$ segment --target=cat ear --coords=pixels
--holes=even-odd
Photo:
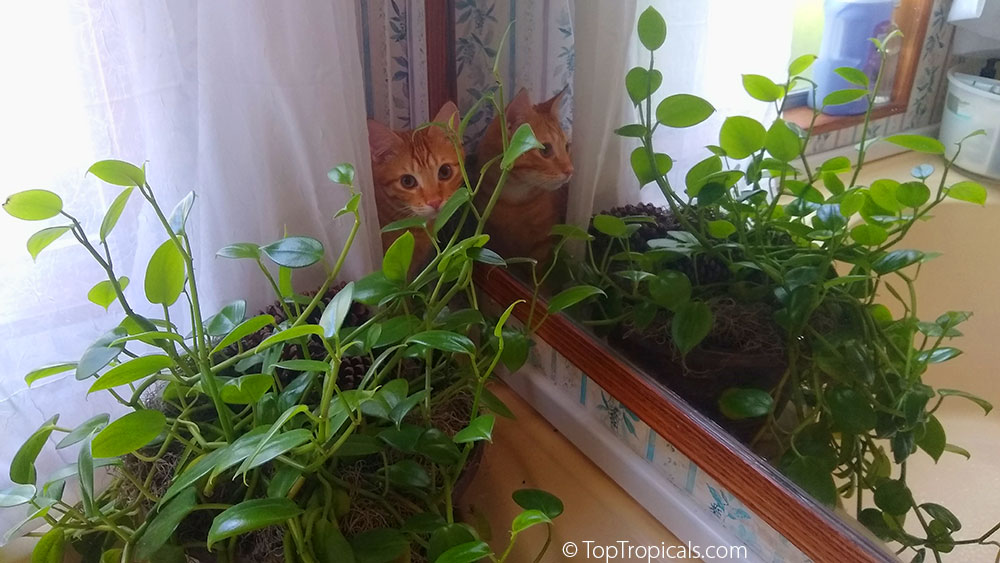
[[[434,122],[450,124],[457,129],[459,122],[459,112],[458,108],[454,102],[449,101],[443,105],[439,111],[432,120]]]
[[[554,116],[558,117],[561,101],[564,95],[568,91],[569,85],[567,85],[550,99],[539,104],[536,109],[541,113],[545,113],[547,112]]]
[[[507,119],[510,126],[515,126],[520,124],[526,122],[529,114],[532,110],[532,106],[528,92],[523,86],[510,102],[506,110]]]
[[[373,120],[367,120],[370,152],[374,160],[380,160],[402,145],[403,141],[395,132],[385,125]]]

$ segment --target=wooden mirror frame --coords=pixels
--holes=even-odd
[[[635,414],[709,475],[723,485],[749,509],[814,561],[898,562],[883,544],[815,501],[769,464],[667,388],[654,380],[564,315],[553,315],[537,328],[536,334]],[[456,100],[454,0],[424,0],[427,44],[428,110],[431,115],[446,102]],[[530,303],[532,295],[529,289],[503,269],[479,264],[473,280],[481,294],[498,304],[508,304],[520,299]],[[513,313],[522,323],[527,322],[529,306],[521,303]],[[545,303],[539,303],[536,316],[545,312]]]

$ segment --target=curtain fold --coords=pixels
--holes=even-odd
[[[5,155],[5,174],[0,179],[0,201],[11,193],[32,188],[49,188],[63,196],[66,210],[76,215],[95,239],[104,211],[120,190],[83,173],[92,162],[109,157],[147,164],[149,183],[166,213],[191,189],[198,195],[189,223],[205,315],[236,299],[247,299],[249,315],[274,298],[254,265],[214,257],[217,249],[232,242],[268,243],[287,234],[314,236],[324,243],[331,265],[351,225],[347,218],[331,218],[347,199],[346,189],[327,180],[326,171],[343,161],[355,163],[366,221],[342,275],[354,279],[371,270],[380,254],[372,197],[362,76],[354,4],[337,0],[277,4],[266,0],[197,2],[193,0],[41,0],[5,6],[0,23],[0,63],[18,82],[0,91],[1,152]],[[101,394],[85,396],[86,384],[74,381],[72,373],[39,381],[28,389],[22,377],[37,366],[78,358],[88,344],[124,317],[117,302],[106,312],[86,300],[89,288],[102,279],[102,271],[68,235],[48,248],[33,263],[23,245],[32,232],[59,221],[27,223],[0,216],[0,270],[5,274],[0,299],[0,420],[0,466],[6,466],[24,439],[54,413],[61,412],[60,426],[73,427],[94,414],[117,408]],[[126,293],[133,305],[142,301],[145,264],[166,234],[135,192],[109,242],[117,273],[132,279]],[[37,461],[40,480],[63,463],[76,459],[73,449],[55,451],[50,443]],[[314,288],[324,273],[318,267],[295,278],[298,290]],[[9,510],[0,512],[0,531],[14,523],[18,516]],[[163,310],[139,308],[141,313],[160,318]],[[173,317],[184,318],[186,308],[178,302]],[[0,489],[10,485],[6,475],[0,475]]]

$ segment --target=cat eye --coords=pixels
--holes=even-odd
[[[542,148],[539,150],[542,156],[546,158],[550,158],[553,154],[553,148],[551,143],[544,143]]]
[[[447,180],[451,178],[453,174],[453,170],[452,166],[448,164],[444,164],[439,168],[438,172],[438,176],[439,180]]]
[[[400,178],[400,182],[403,187],[409,189],[415,188],[417,185],[417,180],[414,175],[409,174],[405,174]]]

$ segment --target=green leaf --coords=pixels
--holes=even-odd
[[[539,524],[551,524],[551,520],[546,514],[539,510],[530,509],[532,510],[526,510],[516,516],[513,520],[511,526],[511,530],[513,534],[519,533],[529,528]]]
[[[964,398],[969,400],[980,406],[984,410],[984,414],[988,414],[993,408],[992,404],[988,401],[980,397],[968,392],[954,389],[938,389],[937,392],[941,397],[945,397],[952,396]]]
[[[350,544],[336,524],[326,519],[321,519],[317,519],[313,527],[312,540],[316,549],[315,554],[319,563],[356,563],[354,552]]]
[[[387,528],[381,528],[360,533],[349,540],[355,552],[356,563],[390,563],[396,561],[409,550],[409,543],[406,537],[398,530]]]
[[[130,163],[119,160],[103,160],[93,164],[87,171],[110,185],[133,186],[142,187],[145,183],[145,174],[144,170]]]
[[[893,250],[879,257],[872,262],[872,268],[877,274],[884,275],[902,269],[918,262],[924,258],[924,253],[916,250]]]
[[[851,434],[860,434],[875,428],[876,422],[876,414],[872,406],[872,402],[868,400],[859,392],[850,388],[840,387],[827,392],[825,398],[827,404],[830,409],[835,428],[843,432]]]
[[[812,54],[806,54],[795,58],[789,65],[788,70],[789,76],[794,76],[799,75],[809,68],[817,58],[817,56]]]
[[[266,463],[309,441],[313,436],[312,432],[305,428],[300,428],[280,433],[270,438],[265,442],[263,438],[258,446],[263,446],[257,454],[245,461],[237,472],[237,475],[243,475],[249,471]]]
[[[603,214],[597,214],[592,221],[594,227],[597,231],[609,236],[616,237],[624,237],[627,233],[627,224],[620,218],[615,216]]]
[[[987,197],[986,189],[980,184],[972,181],[963,181],[955,184],[947,189],[947,196],[957,200],[964,201],[981,205],[985,205]]]
[[[776,159],[785,163],[790,162],[798,158],[802,150],[802,141],[796,133],[781,119],[776,119],[766,134],[764,146],[769,153]]]
[[[907,182],[899,185],[896,190],[896,197],[899,202],[906,207],[911,207],[916,208],[924,204],[930,199],[931,193],[930,188],[922,182]]]
[[[889,136],[883,140],[914,151],[932,154],[944,154],[945,149],[942,143],[936,139],[921,135],[902,134]]]
[[[920,361],[928,363],[941,363],[952,359],[962,354],[962,350],[952,347],[939,347],[927,351],[921,352],[918,357]]]
[[[338,291],[325,308],[318,324],[323,328],[323,335],[327,338],[332,338],[337,336],[344,321],[350,310],[352,302],[354,290],[354,282],[348,282],[342,289]]]
[[[180,251],[172,240],[167,240],[157,248],[150,259],[146,269],[144,286],[146,298],[150,303],[170,306],[178,299],[184,286],[186,271],[184,258]]]
[[[117,295],[112,284],[109,280],[104,280],[94,285],[88,292],[88,300],[97,305],[103,307],[106,311],[111,304],[117,299]],[[128,277],[122,276],[118,278],[118,283],[123,292],[127,288],[130,281]]]
[[[255,352],[259,352],[279,343],[295,339],[314,335],[319,336],[323,336],[323,328],[317,325],[307,324],[289,328],[274,334],[263,341],[255,348]]]
[[[508,419],[516,419],[515,415],[503,401],[487,388],[484,388],[482,394],[481,400],[484,407],[488,410]]]
[[[434,222],[433,233],[436,236],[447,223],[458,209],[470,200],[470,191],[464,186],[458,189],[451,195],[438,212]]]
[[[742,81],[743,87],[750,96],[758,100],[766,102],[772,102],[781,98],[784,94],[784,89],[765,76],[754,74],[742,74]]]
[[[500,165],[502,169],[507,170],[512,168],[516,159],[530,150],[543,148],[543,145],[538,141],[529,125],[525,123],[519,126],[509,140],[509,145],[505,151]]]
[[[178,525],[194,508],[197,502],[196,489],[190,486],[159,509],[136,543],[136,557],[141,560],[152,558],[157,551],[172,537]]]
[[[781,472],[818,501],[830,506],[835,506],[838,497],[836,485],[827,465],[823,460],[810,456],[800,457],[790,450],[782,459],[780,465]]]
[[[41,251],[58,239],[64,234],[72,228],[69,226],[56,226],[42,229],[32,235],[27,242],[27,249],[33,260],[36,260]]]
[[[693,197],[697,195],[700,190],[710,177],[715,177],[716,174],[722,171],[722,161],[720,157],[713,155],[701,161],[693,166],[687,173],[685,177],[685,182],[687,193]]]
[[[851,229],[850,234],[851,238],[860,244],[867,246],[876,246],[886,241],[889,235],[885,229],[876,225],[864,224],[860,224]]]
[[[628,124],[617,129],[613,132],[618,135],[623,137],[638,138],[644,137],[648,131],[644,125],[640,124]]]
[[[232,259],[258,259],[260,255],[260,246],[256,244],[244,242],[242,243],[235,243],[222,248],[215,254],[220,257]]]
[[[766,132],[763,126],[757,121],[751,118],[743,116],[733,116],[725,120],[720,131],[720,145],[731,158],[738,159],[746,158],[763,147],[765,142]]]
[[[748,388],[737,388],[733,387],[725,390],[718,400],[720,412],[729,419],[738,420],[763,416],[769,413],[773,406],[773,399],[769,393],[760,389]]]
[[[869,76],[857,68],[844,66],[837,68],[833,71],[849,82],[867,89],[869,85]]]
[[[169,218],[168,223],[173,233],[177,235],[185,233],[186,223],[195,200],[196,195],[193,191],[189,191],[185,196],[174,208]]]
[[[874,499],[875,504],[884,511],[889,514],[899,516],[907,513],[913,507],[913,497],[904,480],[896,480],[886,479],[875,488]]]
[[[245,337],[269,325],[275,325],[275,320],[273,316],[265,314],[254,317],[241,323],[225,336],[213,349],[211,353],[216,354]]]
[[[666,174],[672,168],[673,162],[668,155],[660,153],[654,154],[654,161],[656,165],[655,172],[650,162],[649,157],[644,147],[638,147],[631,152],[630,159],[630,163],[634,173],[641,187],[649,183]]]
[[[283,425],[297,415],[304,412],[308,412],[308,406],[299,404],[292,406],[282,413],[268,429],[260,440],[252,454],[246,458],[237,470],[237,474],[242,474],[258,464],[258,458],[263,456],[266,457],[264,450],[280,430]],[[343,402],[345,393],[341,393],[340,398]]]
[[[519,489],[512,494],[513,501],[525,510],[535,510],[545,514],[549,519],[554,519],[562,514],[564,510],[564,506],[561,500],[557,497],[545,491],[537,489]]]
[[[65,362],[61,363],[53,364],[40,368],[36,369],[28,373],[24,378],[25,383],[29,386],[35,381],[74,369],[78,365],[74,362]]]
[[[100,239],[103,243],[111,232],[117,223],[128,201],[130,196],[135,187],[128,187],[119,194],[112,203],[104,216],[100,229]]]
[[[411,459],[404,459],[394,464],[390,465],[387,469],[389,482],[404,487],[410,487],[418,489],[425,489],[429,487],[431,483],[430,477],[425,469],[418,463]]]
[[[91,440],[84,440],[79,450],[77,460],[79,489],[86,516],[92,518],[96,515],[97,510],[94,501],[94,471],[95,467],[91,449]]]
[[[959,446],[952,444],[946,444],[944,450],[947,452],[954,453],[962,456],[967,459],[971,459],[971,453],[967,450]]]
[[[265,255],[278,265],[293,269],[311,266],[323,258],[324,252],[322,243],[314,238],[299,236],[287,237],[259,248]]]
[[[21,505],[26,504],[34,498],[36,493],[36,489],[34,485],[28,484],[20,484],[0,491],[0,508],[8,508]]]
[[[569,308],[591,297],[598,295],[606,296],[603,290],[593,286],[587,285],[580,285],[564,290],[550,299],[547,304],[547,310],[549,314],[554,314]]]
[[[106,413],[101,413],[87,420],[79,425],[59,441],[56,445],[56,449],[62,449],[77,443],[90,436],[94,431],[102,428],[108,423],[110,416]]]
[[[670,270],[664,270],[655,278],[649,280],[648,287],[651,297],[656,304],[673,311],[690,300],[692,289],[689,278],[683,273]]]
[[[46,532],[37,542],[31,553],[31,563],[63,563],[66,543],[65,530],[60,527],[55,527]]]
[[[492,433],[495,422],[495,416],[490,414],[485,414],[477,417],[471,421],[469,425],[455,434],[453,441],[457,443],[466,443],[484,440],[492,442]]]
[[[960,530],[962,526],[960,520],[949,510],[943,506],[935,503],[924,503],[919,506],[934,519],[939,521],[949,530],[953,532]]]
[[[34,485],[37,477],[35,462],[46,442],[53,431],[60,415],[55,415],[44,423],[24,442],[11,459],[9,470],[9,477],[12,482],[27,485]]]
[[[478,540],[451,547],[440,555],[435,561],[435,563],[472,563],[480,561],[490,555],[492,551],[487,543]]]
[[[396,282],[405,282],[412,261],[415,243],[414,235],[408,231],[397,238],[389,247],[386,251],[383,260],[382,267],[382,271],[388,280]]]
[[[851,160],[846,157],[841,156],[837,157],[834,157],[826,161],[820,166],[819,171],[824,172],[829,172],[837,174],[849,171],[852,166]]]
[[[393,232],[413,228],[424,228],[428,222],[428,218],[419,216],[411,216],[392,222],[381,229],[382,233]]]
[[[105,390],[137,381],[150,375],[155,374],[174,365],[174,361],[166,355],[150,355],[135,358],[114,367],[98,378],[88,390],[88,394],[96,391]]]
[[[664,98],[657,106],[655,114],[658,122],[666,126],[677,128],[684,128],[693,126],[703,122],[715,112],[715,107],[702,98],[688,94],[676,94]]]
[[[939,420],[931,414],[924,424],[924,432],[916,441],[917,446],[924,451],[937,463],[944,451],[946,443],[946,436],[945,431]]]
[[[279,524],[296,517],[303,512],[294,502],[286,498],[267,498],[246,500],[227,509],[214,518],[207,537],[207,546],[210,550],[212,545],[225,539],[269,526]]]
[[[638,20],[637,29],[639,40],[649,51],[654,51],[660,47],[664,42],[666,34],[666,24],[663,18],[658,11],[651,7],[643,11]]]
[[[328,178],[335,183],[341,184],[349,186],[353,186],[353,182],[355,177],[355,170],[352,164],[348,163],[343,163],[336,166],[328,172]]]
[[[840,105],[852,102],[868,95],[868,90],[864,89],[842,89],[827,94],[823,99],[822,103],[823,107]]]
[[[637,105],[648,98],[658,89],[662,82],[662,73],[656,69],[649,71],[645,68],[637,66],[629,70],[625,78],[626,89],[629,96],[634,105]],[[638,126],[645,131],[645,127],[640,125]]]
[[[45,220],[56,216],[62,211],[63,203],[61,198],[56,194],[48,190],[34,189],[15,193],[9,196],[3,205],[6,212],[16,218],[30,221]]]
[[[94,456],[103,458],[120,456],[134,451],[148,444],[158,436],[166,426],[165,414],[155,410],[147,409],[130,413],[112,422],[94,437],[92,443],[92,452]]]
[[[842,180],[835,173],[829,172],[821,172],[822,180],[825,187],[834,195],[839,195],[845,191],[845,186]]]
[[[226,305],[217,313],[205,321],[206,332],[213,337],[221,337],[231,332],[245,319],[246,307],[246,300],[237,300]]]
[[[220,389],[221,398],[225,403],[234,404],[246,405],[256,403],[273,386],[274,381],[271,375],[267,374],[250,374],[228,380]]]
[[[430,330],[415,334],[406,339],[406,343],[411,344],[418,344],[446,352],[466,354],[472,355],[475,351],[475,345],[468,337],[454,332],[441,330]]]
[[[709,333],[714,323],[714,315],[706,303],[699,301],[690,301],[678,307],[671,323],[671,333],[674,344],[681,353],[686,354],[701,342]]]

